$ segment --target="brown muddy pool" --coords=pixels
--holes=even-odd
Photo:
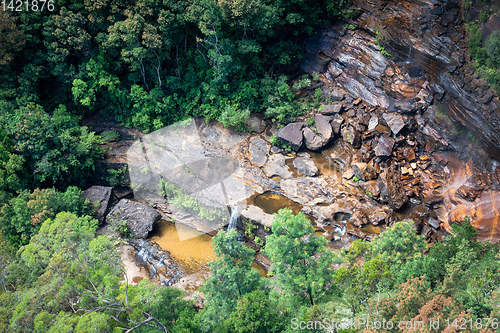
[[[188,226],[178,223],[176,224],[167,220],[162,220],[157,223],[150,239],[158,244],[163,249],[170,252],[172,257],[186,268],[186,272],[189,274],[208,268],[208,262],[216,258],[211,242],[212,236],[198,231]],[[251,267],[255,269],[263,276],[267,278],[267,271],[258,264],[254,262]]]
[[[291,209],[294,214],[298,214],[302,210],[302,205],[278,193],[268,191],[257,195],[250,198],[248,204],[253,204],[261,208],[265,213],[269,214],[273,214],[277,213],[280,209],[287,208]]]
[[[150,239],[158,244],[163,249],[170,252],[172,257],[185,267],[189,274],[203,268],[207,267],[208,261],[216,258],[211,242],[211,236],[200,232],[188,226],[177,223],[177,224],[165,220],[161,220],[156,225]]]

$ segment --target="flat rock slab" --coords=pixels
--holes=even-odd
[[[83,192],[82,200],[88,200],[100,224],[104,223],[105,216],[108,208],[109,202],[113,189],[112,187],[107,187],[94,185]]]
[[[267,227],[271,228],[274,217],[273,215],[265,213],[262,209],[258,207],[253,205],[248,205],[241,213],[243,217],[254,222]]]
[[[285,145],[289,145],[295,152],[301,149],[303,145],[303,135],[302,131],[303,125],[302,123],[291,123],[286,126],[277,132],[276,137],[282,141]]]
[[[312,159],[308,157],[299,157],[295,159],[294,159],[293,163],[296,169],[301,173],[307,176],[308,176],[312,177],[317,175],[318,173],[318,169],[316,165]]]
[[[133,234],[135,238],[147,238],[149,233],[153,230],[154,225],[162,216],[154,209],[146,204],[126,199],[122,199],[113,208],[106,218],[107,222],[112,225],[119,223],[125,222],[129,231]]]
[[[405,124],[404,120],[402,116],[398,114],[394,114],[386,113],[382,115],[384,116],[383,117],[394,134],[398,134],[405,125]]]
[[[264,172],[266,176],[270,178],[274,176],[278,176],[284,179],[290,178],[293,176],[291,172],[286,164],[286,159],[284,155],[280,154],[274,154],[269,157],[268,161],[264,167]]]
[[[257,137],[253,137],[250,141],[251,141],[250,146],[250,156],[252,163],[253,163],[260,167],[264,165],[266,162],[267,158],[267,154],[269,150],[269,147],[266,141],[265,141],[261,138]]]

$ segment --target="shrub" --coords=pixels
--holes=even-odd
[[[490,61],[495,64],[496,67],[500,66],[500,30],[496,30],[488,37],[485,43],[486,52]]]
[[[412,220],[406,221],[398,222],[384,232],[374,238],[373,243],[373,251],[387,261],[391,263],[399,264],[403,264],[406,262],[420,257],[426,248],[426,242],[424,237],[416,234],[416,233],[412,226]]]

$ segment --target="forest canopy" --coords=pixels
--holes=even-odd
[[[158,129],[187,116],[204,116],[237,125],[251,112],[259,112],[279,107],[292,101],[283,99],[285,86],[279,75],[290,73],[301,52],[301,42],[318,27],[328,26],[335,16],[341,15],[347,0],[305,1],[265,1],[261,0],[223,1],[204,0],[186,1],[136,1],[122,0],[86,1],[73,2],[57,1],[54,11],[2,12],[0,29],[11,34],[12,38],[0,41],[3,46],[1,74],[4,78],[1,98],[16,103],[16,107],[25,107],[31,102],[50,112],[62,104],[73,114],[82,114],[96,111],[115,116],[126,124],[145,131]]]

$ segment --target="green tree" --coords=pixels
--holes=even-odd
[[[98,145],[100,141],[94,132],[90,132],[87,127],[79,127],[77,118],[69,114],[64,106],[60,106],[54,110],[53,115],[49,115],[40,105],[29,104],[16,110],[11,110],[2,124],[12,141],[15,152],[24,157],[28,173],[32,175],[35,184],[43,183],[47,184],[67,185],[73,182],[82,182],[95,168],[94,160],[100,156]]]
[[[417,322],[421,321],[424,322],[424,328],[419,331],[423,332],[460,332],[459,326],[454,328],[451,324],[452,320],[450,318],[461,320],[461,317],[468,321],[471,317],[457,301],[451,297],[446,297],[432,291],[429,287],[424,278],[412,278],[396,288],[396,295],[389,297],[377,302],[373,302],[372,306],[377,308],[379,316],[379,320],[391,321],[395,323],[408,321]],[[429,320],[438,320],[442,323],[446,323],[446,319],[450,319],[450,326],[440,324],[439,330],[434,330],[429,327]],[[414,332],[414,329],[400,329],[395,324],[393,329],[388,329],[387,332]],[[479,332],[479,329],[472,329],[473,332]],[[373,332],[368,329],[363,332]]]
[[[486,40],[485,44],[486,52],[492,64],[499,68],[500,64],[500,30],[494,30]]]
[[[109,28],[109,32],[106,42],[102,45],[109,50],[120,50],[120,56],[123,61],[129,65],[132,72],[139,72],[138,80],[141,81],[149,92],[152,79],[159,88],[162,84],[161,77],[161,65],[164,58],[162,50],[162,39],[159,33],[157,25],[147,20],[147,16],[139,12],[141,7],[138,6],[125,10],[126,19],[122,21],[117,22]],[[152,78],[148,77],[152,73],[154,73]]]
[[[0,291],[7,292],[6,279],[8,271],[7,270],[7,266],[13,261],[14,257],[13,251],[1,233],[0,236]]]
[[[260,275],[257,271],[251,268],[251,264],[254,259],[252,255],[254,251],[248,248],[243,244],[236,240],[237,233],[234,229],[228,232],[224,231],[220,231],[212,240],[213,248],[218,258],[209,263],[211,273],[211,277],[203,284],[202,291],[206,294],[207,307],[202,314],[203,327],[215,329],[234,311],[238,300],[245,295],[263,287]]]
[[[316,235],[315,231],[310,222],[302,212],[295,216],[290,209],[282,209],[277,213],[272,225],[272,234],[266,238],[265,252],[272,262],[271,272],[277,274],[280,287],[314,305],[317,300],[327,289],[331,283],[333,255],[327,247],[328,241],[323,237]]]
[[[10,139],[1,128],[0,131],[0,205],[6,201],[12,193],[20,190],[26,186],[23,175],[23,168],[24,158],[14,153],[14,148],[12,147]]]
[[[29,244],[19,250],[22,262],[36,275],[36,282],[24,285],[19,289],[18,298],[13,310],[8,332],[74,332],[109,332],[116,328],[120,330],[139,329],[147,331],[151,326],[159,331],[187,332],[186,323],[193,321],[194,311],[190,302],[182,300],[183,293],[176,289],[157,286],[146,279],[138,285],[134,286],[123,283],[123,269],[116,242],[104,234],[94,239],[97,221],[88,216],[79,217],[71,213],[61,212],[53,219],[46,219],[37,235],[33,236]],[[181,330],[175,330],[178,320]]]
[[[72,61],[66,60],[71,56],[78,58],[89,59],[93,54],[92,38],[86,28],[88,21],[85,16],[77,12],[73,12],[64,7],[55,15],[51,15],[44,25],[43,33],[45,38],[44,43],[48,51],[47,60],[51,63],[50,70],[53,75],[60,78],[66,84],[71,83],[76,74],[76,68],[72,65]]]
[[[373,247],[372,251],[380,255],[381,259],[391,264],[395,264],[402,265],[408,261],[422,256],[423,251],[428,247],[424,237],[416,234],[411,222],[407,221],[403,221],[401,222],[397,222],[378,236],[373,239]]]
[[[25,44],[25,40],[13,21],[5,11],[0,11],[0,66],[10,64],[14,57],[15,53],[19,51],[23,48]]]
[[[278,311],[276,307],[265,292],[261,290],[256,290],[245,295],[239,299],[235,310],[227,320],[224,325],[227,332],[250,333],[267,332],[282,332],[286,325],[285,321]]]
[[[68,187],[65,192],[59,192],[54,189],[36,189],[32,192],[26,190],[21,192],[18,196],[9,200],[9,202],[0,208],[0,221],[1,231],[10,242],[14,246],[24,245],[28,243],[31,237],[37,233],[39,228],[46,219],[54,218],[58,212],[67,211],[80,215],[89,212],[88,207],[81,199],[81,193],[83,192],[76,187]]]

